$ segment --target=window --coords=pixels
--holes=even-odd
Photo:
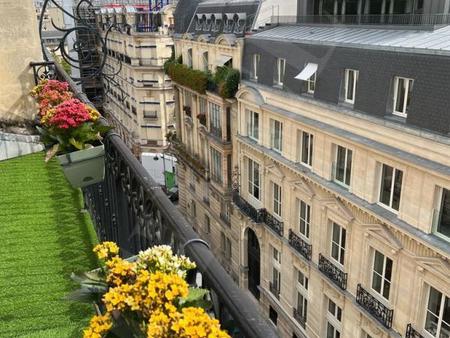
[[[354,104],[355,100],[356,90],[359,73],[358,71],[350,69],[346,69],[345,72],[345,88],[344,97],[344,101],[351,104]]]
[[[259,69],[260,58],[260,54],[253,54],[252,61],[251,78],[252,79],[256,80],[258,79]]]
[[[425,325],[425,330],[429,333],[434,337],[439,338],[450,338],[450,297],[431,287],[429,289],[428,303],[426,312]]]
[[[379,201],[386,206],[394,210],[398,211],[400,202],[401,195],[402,181],[403,172],[402,171],[387,165],[383,163],[382,171],[381,184]]]
[[[283,83],[285,72],[286,59],[278,58],[276,61],[274,75],[274,84],[279,86],[283,86]]]
[[[211,133],[212,133],[218,137],[222,138],[221,119],[221,107],[218,105],[213,103],[209,103],[210,123],[210,129]]]
[[[303,131],[300,135],[300,150],[301,148],[300,157],[300,161],[304,164],[308,166],[312,166],[313,150],[314,137],[312,134]]]
[[[215,149],[211,147],[211,179],[218,183],[222,183],[222,156],[220,152]]]
[[[192,200],[191,203],[191,216],[195,218],[196,216],[196,204],[194,200]]]
[[[341,336],[340,331],[342,316],[342,309],[338,306],[330,299],[328,299],[328,308],[326,318],[327,316],[327,332],[326,337],[329,338],[340,338]]]
[[[387,300],[389,300],[390,291],[391,287],[392,271],[393,263],[391,259],[385,256],[381,253],[379,251],[375,251],[374,257],[372,279],[372,289],[381,295]]]
[[[299,230],[301,234],[307,238],[309,238],[310,223],[311,217],[311,209],[310,205],[301,200],[296,200],[298,201],[299,219]]]
[[[221,233],[221,250],[226,259],[231,259],[231,242],[229,238],[222,232]]]
[[[434,211],[433,227],[433,231],[438,234],[450,239],[450,190],[444,188],[440,188],[439,191],[438,205],[437,210]]]
[[[209,67],[209,61],[208,52],[204,52],[202,55],[203,70],[206,72],[208,71]]]
[[[259,200],[260,200],[260,181],[261,177],[260,176],[260,168],[259,164],[254,161],[250,159],[248,159],[248,183],[249,193],[254,197]]]
[[[282,193],[281,186],[273,182],[272,181],[273,201],[273,212],[277,215],[281,217],[282,213]]]
[[[346,229],[345,229],[336,223],[332,221],[332,227],[331,250],[331,257],[340,264],[344,265],[345,250],[346,242]]]
[[[209,234],[211,231],[210,224],[210,220],[209,216],[205,214],[204,221],[205,219],[205,233]]]
[[[407,117],[409,109],[411,96],[413,87],[413,79],[411,79],[400,77],[395,77],[394,82],[394,105],[393,114],[403,117]]]
[[[316,72],[315,72],[306,80],[307,86],[307,92],[311,94],[314,94],[316,85]]]
[[[341,183],[346,186],[350,186],[351,173],[352,161],[352,150],[338,145],[336,148],[336,159],[334,171],[334,180]]]
[[[276,296],[278,296],[280,292],[281,272],[280,274],[281,266],[281,253],[276,248],[272,247],[272,277],[271,288],[276,294]]]
[[[272,321],[274,325],[277,325],[277,319],[278,315],[276,311],[274,310],[272,306],[270,306],[269,309],[269,317],[271,321]]]
[[[279,152],[283,151],[282,150],[282,123],[276,120],[270,120],[271,140],[271,148]]]
[[[259,114],[255,112],[248,110],[246,110],[247,120],[247,134],[251,139],[258,140],[259,138]]]
[[[192,48],[191,48],[187,50],[187,66],[191,68],[193,67],[193,53]]]
[[[309,280],[308,279],[301,271],[297,270],[297,281],[296,285],[297,293],[297,314],[301,316],[303,319],[306,324],[307,317],[308,303],[307,297],[308,299],[308,284]]]

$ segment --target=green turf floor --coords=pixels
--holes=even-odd
[[[77,286],[70,280],[70,272],[89,270],[96,267],[96,260],[92,253],[92,246],[96,241],[88,214],[81,212],[82,203],[80,191],[71,188],[65,179],[60,167],[54,160],[45,165],[43,152],[0,162],[0,337],[54,338],[81,337],[82,329],[86,326],[93,312],[92,305],[71,302],[64,299],[65,295]]]

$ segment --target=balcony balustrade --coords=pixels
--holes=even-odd
[[[413,328],[411,324],[408,324],[407,327],[405,335],[405,338],[424,338],[420,333]]]
[[[280,298],[280,294],[279,285],[272,282],[270,282],[269,285],[269,289],[272,294],[278,299]]]
[[[265,214],[264,223],[281,237],[283,237],[284,229],[284,223],[276,218],[272,215],[270,213],[266,212]]]
[[[387,307],[377,299],[368,292],[358,283],[357,289],[356,302],[360,305],[372,315],[376,319],[387,328],[392,328],[393,311]]]
[[[343,290],[346,290],[347,286],[347,273],[345,273],[337,267],[330,261],[321,254],[319,254],[319,262],[318,266],[320,271],[326,275],[329,278],[338,286]]]
[[[162,190],[161,186],[156,183],[126,145],[117,133],[113,130],[106,135],[103,141],[105,148],[105,178],[102,183],[89,186],[83,190],[86,207],[94,223],[100,241],[114,241],[119,245],[124,256],[128,257],[155,245],[167,244],[171,246],[175,253],[184,254],[197,263],[197,272],[202,275],[203,285],[208,287],[217,303],[213,308],[220,309],[216,314],[218,320],[232,319],[229,329],[248,337],[277,337],[276,333],[244,290],[239,288],[217,260],[207,243],[201,240],[181,213],[169,200]],[[76,97],[86,103],[92,105],[58,63],[45,66],[51,76],[68,82]]]
[[[264,222],[266,211],[265,209],[257,209],[255,208],[243,198],[242,198],[237,190],[233,194],[233,201],[236,206],[247,216],[257,223],[261,223]]]
[[[308,260],[311,260],[312,252],[312,245],[308,244],[305,240],[298,236],[290,229],[289,232],[289,244],[297,251]]]
[[[293,316],[296,321],[304,328],[306,328],[306,320],[307,320],[306,316],[303,316],[295,307],[293,310]]]

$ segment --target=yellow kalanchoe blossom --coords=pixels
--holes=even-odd
[[[111,329],[112,325],[111,316],[108,314],[100,316],[95,316],[91,319],[90,324],[90,325],[83,333],[83,338],[101,338]]]
[[[88,105],[86,105],[86,109],[87,109],[92,121],[97,121],[100,117],[100,113],[95,109]]]
[[[98,258],[104,260],[108,260],[118,255],[119,251],[119,247],[113,242],[107,242],[107,241],[97,245],[93,250],[96,254]]]
[[[117,256],[115,256],[106,262],[106,266],[108,269],[108,273],[106,281],[111,285],[115,286],[119,286],[124,283],[126,283],[134,279],[136,275],[136,264],[124,260]]]

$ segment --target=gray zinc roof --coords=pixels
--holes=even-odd
[[[417,30],[381,29],[376,28],[321,26],[284,25],[254,34],[250,39],[260,39],[315,44],[331,45],[356,48],[378,49],[405,52],[433,54],[450,55],[450,25],[433,31]]]

